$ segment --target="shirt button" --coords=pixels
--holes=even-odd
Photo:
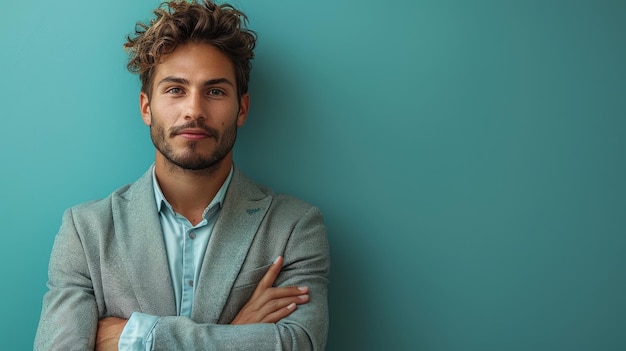
[[[193,287],[194,283],[193,280],[189,280],[188,283],[189,286],[192,287]]]
[[[196,238],[196,236],[194,232],[190,232],[192,233],[189,233],[189,238],[194,239]]]

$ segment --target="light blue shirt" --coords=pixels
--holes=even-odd
[[[183,216],[175,212],[163,195],[159,186],[153,166],[153,185],[157,209],[163,233],[168,263],[175,295],[177,312],[178,316],[191,316],[196,285],[210,236],[216,222],[223,203],[226,192],[231,180],[233,172],[232,167],[226,180],[210,203],[203,212],[203,220],[194,226]],[[142,351],[151,349],[154,328],[158,322],[158,316],[135,312],[131,316],[122,332],[118,346],[120,351]]]

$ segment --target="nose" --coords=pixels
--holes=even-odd
[[[187,95],[185,100],[184,115],[184,119],[187,120],[203,119],[207,117],[204,109],[202,96],[198,93],[192,92]]]

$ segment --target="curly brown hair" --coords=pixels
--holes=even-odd
[[[205,43],[215,46],[231,60],[234,64],[238,96],[240,97],[247,93],[250,71],[252,67],[251,61],[254,57],[253,51],[257,38],[256,33],[246,28],[247,24],[247,16],[242,12],[227,4],[218,5],[210,0],[203,0],[201,4],[194,0],[190,2],[183,0],[170,0],[162,3],[154,12],[156,17],[147,24],[140,22],[136,24],[134,36],[129,35],[124,46],[129,55],[129,61],[127,67],[130,72],[138,73],[141,81],[141,91],[147,94],[150,99],[156,64],[160,63],[162,56],[171,53],[179,46],[188,43]]]

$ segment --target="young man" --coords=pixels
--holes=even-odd
[[[105,199],[76,206],[66,212],[51,255],[48,286],[35,343],[35,350],[162,350],[324,350],[328,324],[327,297],[327,278],[329,270],[329,251],[322,217],[317,208],[288,196],[278,195],[248,179],[233,163],[232,151],[238,129],[246,120],[250,103],[247,86],[256,36],[244,27],[245,15],[228,5],[216,5],[208,0],[200,4],[177,0],[165,4],[155,11],[156,18],[147,25],[139,24],[135,35],[124,44],[130,54],[129,70],[139,73],[142,84],[140,106],[142,119],[149,128],[156,151],[155,163],[137,182],[117,190]]]

